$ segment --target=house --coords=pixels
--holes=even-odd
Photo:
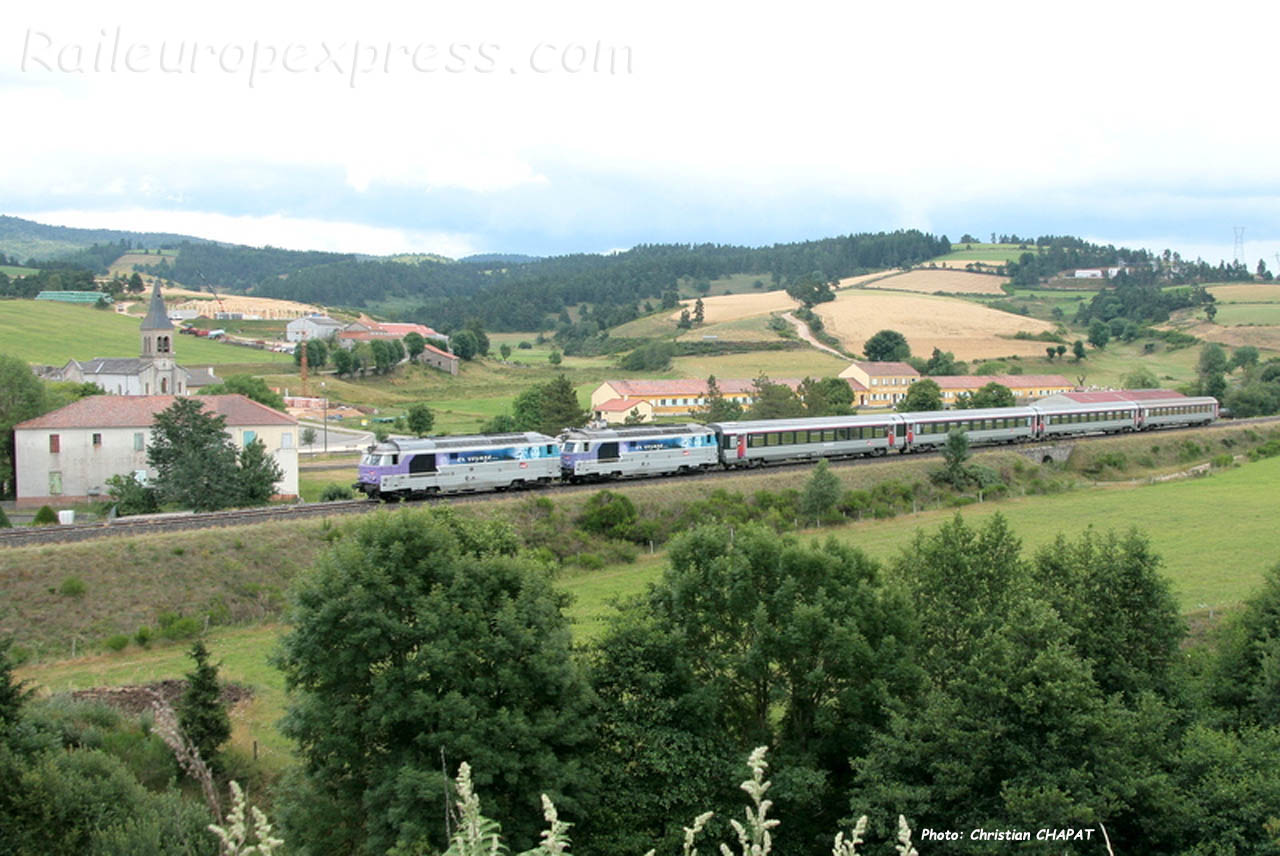
[[[59,409],[14,426],[14,450],[17,504],[21,507],[60,504],[65,505],[90,501],[108,493],[107,479],[114,475],[136,474],[142,481],[155,475],[147,465],[147,452],[155,414],[173,405],[176,395],[127,396],[123,395],[95,395],[81,399]],[[206,408],[225,417],[227,432],[237,449],[259,438],[284,473],[275,494],[289,499],[298,495],[297,422],[294,418],[240,395],[213,395],[199,398]]]
[[[692,379],[675,379],[671,380],[613,380],[604,382],[592,393],[590,409],[597,418],[612,422],[625,420],[626,414],[644,401],[652,411],[647,421],[661,417],[689,417],[696,410],[706,406],[708,387],[706,380]],[[716,381],[723,398],[746,406],[752,404],[755,387],[754,380],[726,379]],[[622,405],[604,406],[616,400],[631,401],[631,406],[620,417],[611,415],[619,412],[611,409]],[[780,379],[772,382],[788,386],[794,391],[799,388],[800,379]]]
[[[592,410],[593,418],[602,421],[607,424],[623,424],[634,414],[633,421],[653,422],[654,408],[650,401],[644,399],[616,398],[604,402],[597,407],[593,406]]]
[[[97,357],[84,362],[72,359],[60,368],[45,373],[50,379],[95,384],[109,395],[189,395],[206,385],[222,382],[210,369],[190,370],[175,364],[175,328],[166,310],[157,280],[153,289],[149,309],[140,326],[141,345],[140,356],[135,358],[109,358]]]
[[[1114,278],[1126,269],[1122,266],[1114,266],[1105,268],[1077,269],[1072,273],[1073,278],[1082,279],[1105,279]]]
[[[958,400],[965,396],[971,396],[989,383],[996,383],[1009,389],[1019,403],[1074,390],[1074,385],[1063,376],[1055,375],[995,375],[991,376],[932,376],[927,378],[937,383],[941,390],[943,406],[947,408],[955,406]]]
[[[850,366],[840,373],[839,377],[847,381],[853,392],[853,406],[860,408],[891,408],[905,397],[910,384],[921,378],[919,372],[907,363],[890,361],[854,361]]]
[[[298,342],[304,340],[325,340],[337,335],[346,325],[327,316],[321,315],[308,315],[290,321],[286,326],[286,340],[290,342]]]
[[[426,344],[418,359],[422,363],[455,376],[459,373],[459,358],[455,355],[442,350],[430,344]]]

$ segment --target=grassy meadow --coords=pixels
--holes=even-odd
[[[963,244],[952,242],[952,252],[930,259],[935,262],[958,262],[977,261],[1000,263],[1016,260],[1025,252],[1037,253],[1037,248],[1033,245],[986,243]]]
[[[31,363],[61,365],[71,359],[86,360],[96,357],[137,357],[140,349],[139,320],[92,307],[31,300],[0,300],[0,353],[7,353]],[[174,352],[179,364],[186,366],[211,365],[220,373],[232,373],[231,367],[251,366],[258,370],[270,371],[272,367],[292,365],[292,356],[216,342],[191,336],[174,335]]]

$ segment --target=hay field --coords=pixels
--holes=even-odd
[[[758,315],[752,317],[702,326],[684,333],[677,337],[678,341],[694,342],[707,340],[711,338],[727,341],[778,341],[778,334],[768,328],[769,316]]]
[[[838,280],[836,284],[837,289],[847,288],[867,284],[872,282],[902,275],[902,271],[891,270],[887,271],[879,271],[871,273],[848,277]]]
[[[796,308],[800,305],[783,290],[777,290],[761,293],[739,294],[703,298],[705,324],[717,324]],[[693,313],[695,300],[683,300],[680,305]],[[677,311],[669,316],[672,320],[678,320],[682,312]]]
[[[1228,285],[1211,286],[1207,288],[1217,301],[1231,303],[1235,302],[1252,303],[1280,303],[1280,284],[1232,284]]]
[[[814,308],[828,330],[853,351],[860,352],[866,340],[881,329],[895,329],[906,337],[914,354],[927,356],[935,347],[952,352],[961,360],[983,359],[1012,355],[1041,355],[1045,346],[1043,342],[1008,338],[1020,331],[1035,333],[1053,331],[1054,325],[1048,322],[994,310],[965,300],[929,295],[913,295],[871,290],[857,290],[841,293],[834,302],[826,303]]]
[[[867,287],[930,294],[938,292],[960,294],[976,294],[1005,296],[1006,292],[1000,287],[1010,280],[1005,277],[942,269],[920,269],[867,283]]]
[[[1207,341],[1215,342],[1232,347],[1238,347],[1248,345],[1263,349],[1280,351],[1280,326],[1225,326],[1204,321],[1199,321],[1193,325],[1187,326],[1180,325],[1176,327],[1178,331],[1192,335]],[[1162,325],[1163,329],[1170,325]],[[1223,318],[1220,311],[1219,319]]]

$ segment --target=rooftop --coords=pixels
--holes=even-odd
[[[669,380],[609,380],[605,382],[623,397],[686,396],[701,396],[707,394],[708,388],[706,380],[696,379],[673,379]],[[755,392],[755,380],[731,379],[717,379],[717,386],[722,394],[738,394]],[[796,390],[802,382],[798,379],[774,379],[773,383],[784,385]]]
[[[78,400],[54,411],[16,425],[14,430],[132,427],[151,427],[155,414],[170,407],[180,397],[171,395],[143,396],[93,395]],[[191,399],[204,404],[205,408],[225,417],[227,426],[297,425],[294,418],[238,394],[195,397]]]

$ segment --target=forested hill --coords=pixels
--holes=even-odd
[[[44,260],[63,257],[96,244],[120,245],[120,253],[130,248],[154,248],[175,245],[181,242],[204,243],[204,239],[169,233],[142,232],[101,229],[87,229],[48,225],[16,217],[0,215],[0,253],[25,260],[30,259]]]
[[[313,267],[355,262],[356,255],[318,251],[298,251],[269,247],[257,248],[238,245],[184,242],[174,245],[179,252],[176,258],[166,258],[157,265],[141,268],[143,273],[151,273],[192,288],[201,288],[211,284],[219,288],[235,291],[245,291],[262,282],[288,275]]]
[[[816,273],[828,281],[870,270],[920,263],[950,250],[949,240],[912,230],[889,233],[861,234],[759,248],[721,245],[642,245],[628,251],[608,255],[578,254],[498,266],[480,263],[407,265],[395,262],[345,262],[309,268],[276,280],[264,281],[253,290],[256,295],[331,304],[366,305],[396,297],[422,302],[413,314],[445,329],[461,325],[467,318],[481,318],[491,330],[537,329],[566,307],[584,302],[602,306],[629,305],[673,289],[680,278],[712,279],[733,274],[754,274],[779,284]]]

